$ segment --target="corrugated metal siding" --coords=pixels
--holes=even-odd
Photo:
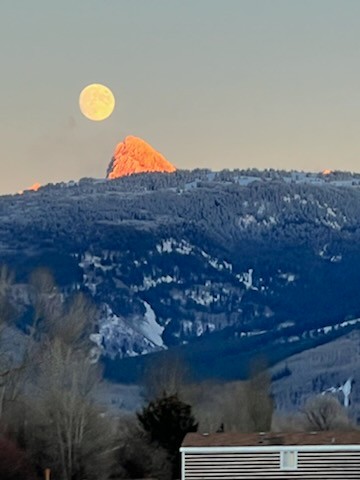
[[[223,480],[257,480],[262,479],[275,480],[279,479],[284,480],[302,479],[311,480],[360,480],[360,452],[316,452],[312,453],[298,452],[298,468],[294,470],[280,470],[280,452],[271,452],[269,453],[185,453],[183,471],[184,476],[183,480],[219,479]]]

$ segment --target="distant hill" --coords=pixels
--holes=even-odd
[[[172,173],[157,173],[133,175],[113,180],[84,179],[66,184],[49,185],[18,195],[0,197],[0,261],[8,264],[17,271],[17,285],[25,289],[29,273],[38,266],[48,266],[65,292],[81,288],[94,299],[101,313],[97,330],[92,338],[102,356],[107,377],[121,381],[136,381],[152,355],[164,355],[173,348],[192,363],[195,377],[202,378],[214,376],[229,380],[245,377],[249,359],[263,353],[272,365],[294,354],[331,341],[360,327],[360,175],[338,172],[313,174],[300,172],[242,170],[214,172],[208,170],[180,171]],[[18,299],[27,310],[25,296]]]

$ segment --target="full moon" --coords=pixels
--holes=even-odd
[[[115,105],[115,99],[113,94],[109,88],[101,84],[92,84],[85,87],[81,92],[79,98],[79,106],[81,111],[84,116],[93,121],[102,121],[109,117],[113,112]]]

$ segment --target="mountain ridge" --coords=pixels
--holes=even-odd
[[[50,268],[63,289],[83,289],[99,307],[100,317],[93,339],[106,366],[105,371],[110,378],[135,381],[145,365],[143,354],[176,349],[196,364],[198,378],[216,376],[231,379],[245,376],[247,360],[261,353],[267,354],[271,365],[293,354],[332,340],[359,327],[360,305],[356,293],[360,285],[360,253],[356,246],[360,238],[360,175],[334,171],[329,175],[257,170],[212,172],[208,170],[180,171],[172,173],[154,173],[133,175],[113,180],[82,179],[78,182],[44,186],[36,192],[0,197],[0,261],[15,268],[19,283],[26,283],[28,274],[39,265]]]

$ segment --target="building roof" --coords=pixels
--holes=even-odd
[[[218,433],[210,434],[188,433],[183,440],[182,447],[228,447],[255,446],[298,445],[360,445],[360,430],[353,430],[351,431],[332,431],[310,432],[288,433],[275,433],[271,432],[265,433]]]

